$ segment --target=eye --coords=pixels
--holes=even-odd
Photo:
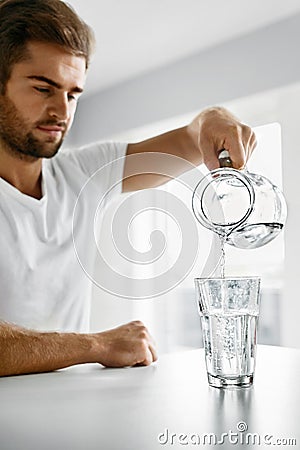
[[[48,94],[50,93],[50,89],[49,88],[39,87],[34,87],[35,90],[41,93]]]
[[[79,97],[72,94],[68,94],[68,99],[69,101],[73,101],[77,102],[79,98]]]

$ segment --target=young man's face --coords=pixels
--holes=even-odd
[[[7,150],[17,156],[22,157],[26,155],[36,158],[44,157],[49,158],[55,155],[60,147],[66,132],[70,129],[75,113],[78,98],[83,89],[86,76],[85,58],[68,54],[63,48],[52,44],[39,42],[29,42],[27,46],[31,57],[13,66],[11,75],[6,85],[5,94],[0,97],[0,148],[4,145]]]

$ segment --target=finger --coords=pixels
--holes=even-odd
[[[150,348],[148,348],[146,352],[146,357],[144,361],[144,365],[150,365],[153,361],[153,356],[151,350],[150,352]]]
[[[245,136],[243,136],[243,143],[245,151],[245,161],[247,162],[250,156],[250,143],[252,134],[252,130],[251,133]]]
[[[143,366],[149,366],[153,361],[153,356],[149,348],[147,348],[147,349],[144,356],[143,354],[143,359],[135,364],[134,363],[134,367]]]
[[[232,163],[233,168],[237,169],[241,169],[245,166],[246,158],[246,150],[240,136],[236,135],[235,136],[231,136],[226,138],[225,140],[224,147],[229,152]]]
[[[154,346],[155,345],[151,345],[150,343],[149,348],[149,349],[152,355],[152,360],[153,362],[157,361],[158,357],[157,351],[156,350]]]
[[[245,125],[244,124],[242,130],[243,134],[243,142],[246,153],[246,162],[248,161],[251,155],[257,144],[256,136],[253,130],[249,127]]]
[[[152,355],[152,360],[155,361],[159,358],[158,357],[156,349],[156,344],[154,339],[147,329],[148,333],[148,346],[150,351]]]
[[[225,141],[228,146],[228,150],[233,163],[233,167],[239,169],[243,168],[251,155],[256,145],[256,138],[255,134],[252,129],[248,126],[243,124],[239,124],[241,125],[232,129],[230,134],[226,137]]]
[[[134,320],[130,322],[129,321],[128,325],[133,325],[141,327],[144,327],[144,325],[142,321],[138,320]]]
[[[252,152],[252,147],[254,131],[253,133],[252,129],[250,133],[243,136],[243,143],[245,151],[245,161],[247,162],[250,157]]]
[[[256,147],[257,145],[257,141],[255,133],[253,132],[251,135],[249,142],[248,158],[250,158],[250,157],[252,153]]]
[[[200,143],[201,152],[203,157],[203,162],[210,171],[216,169],[220,167],[218,156],[215,151],[214,144],[210,142],[206,141],[204,143],[203,139]]]
[[[151,363],[156,361],[158,358],[158,356],[155,348],[155,344],[153,340],[149,334],[149,338],[147,344],[146,342],[146,347],[143,352],[142,359],[142,360],[137,362],[135,365],[136,366],[146,365],[150,365]]]

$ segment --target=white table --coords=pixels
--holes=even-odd
[[[246,433],[256,433],[261,440],[261,445],[242,445],[230,443],[229,437],[224,437],[224,443],[212,446],[219,449],[276,448],[300,448],[300,350],[266,346],[259,346],[254,386],[248,389],[224,390],[209,387],[207,383],[203,350],[194,350],[162,356],[153,366],[121,369],[106,369],[99,365],[81,365],[50,373],[0,378],[0,450],[111,450],[152,450],[168,448],[210,448],[211,438],[222,442],[222,433],[238,433],[237,437],[231,435],[231,441],[245,439]],[[277,439],[297,439],[296,445],[273,446]],[[239,421],[247,424],[247,432],[237,431]],[[258,437],[248,436],[249,443],[253,444]],[[264,443],[265,435],[272,436]],[[214,433],[214,437],[204,437],[210,433]],[[202,446],[193,444],[201,442]]]

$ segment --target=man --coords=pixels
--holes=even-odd
[[[142,322],[135,321],[106,332],[87,334],[90,293],[90,282],[76,259],[72,238],[72,214],[81,188],[100,167],[112,164],[112,168],[90,191],[90,199],[84,207],[89,210],[102,193],[108,192],[119,176],[123,177],[123,192],[160,185],[167,180],[163,175],[138,174],[135,159],[131,155],[155,152],[175,155],[197,166],[203,162],[211,169],[219,167],[218,153],[222,148],[228,149],[234,168],[242,168],[256,145],[254,133],[223,108],[213,108],[203,111],[189,125],[143,142],[133,144],[99,143],[68,153],[57,153],[73,121],[77,101],[83,90],[93,42],[92,31],[66,4],[58,0],[0,0],[0,221],[1,225],[0,284],[0,375],[7,375],[49,371],[80,363],[95,362],[112,367],[148,365],[157,359],[154,341]],[[79,245],[85,246],[85,214],[81,214],[74,226],[78,232]],[[86,252],[91,268],[94,261],[93,251],[87,247]],[[185,170],[184,165],[174,168],[174,176]],[[124,166],[121,157],[126,155]]]

